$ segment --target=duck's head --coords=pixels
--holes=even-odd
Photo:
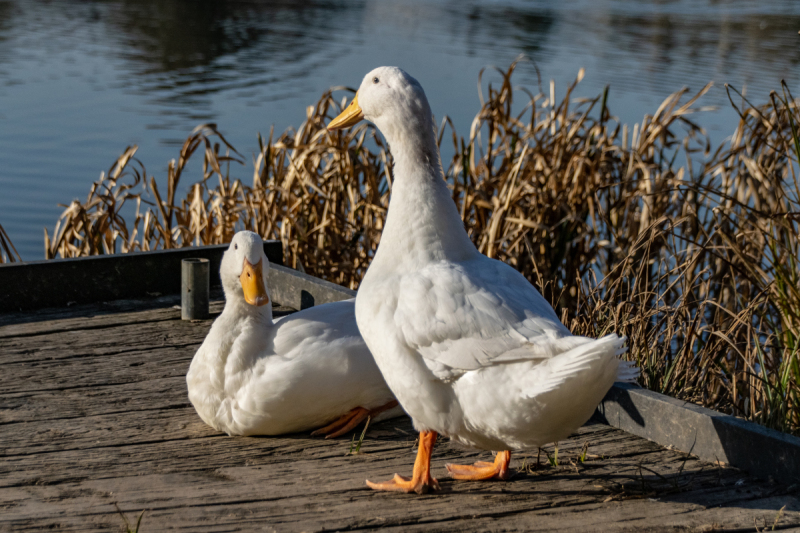
[[[433,133],[431,111],[424,91],[418,81],[398,67],[379,67],[368,73],[364,78],[355,96],[347,108],[328,125],[328,130],[337,130],[351,126],[365,119],[375,124],[392,145],[394,140],[403,138],[410,131],[414,131],[414,139],[423,133],[425,137]]]
[[[262,239],[258,234],[248,231],[242,231],[235,234],[222,259],[220,273],[222,283],[227,300],[242,299],[251,306],[260,307],[270,303],[270,299],[266,282],[269,269],[269,262],[264,252]]]

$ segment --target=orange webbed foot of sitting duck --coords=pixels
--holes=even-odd
[[[326,439],[337,437],[352,429],[367,418],[369,411],[362,407],[357,407],[346,413],[328,425],[312,432],[310,436],[315,436],[324,435]]]
[[[418,454],[414,465],[413,476],[409,478],[396,474],[392,480],[386,482],[376,483],[366,481],[367,486],[375,490],[404,492],[407,493],[415,492],[422,495],[430,490],[441,490],[438,481],[430,475],[430,460],[433,446],[437,438],[438,434],[432,431],[424,431],[420,433]]]
[[[452,478],[460,480],[480,480],[493,479],[508,480],[511,476],[509,471],[510,455],[510,451],[502,451],[497,454],[494,463],[482,462],[477,462],[473,465],[463,465],[447,464],[446,466]]]
[[[368,410],[362,407],[357,407],[346,413],[328,425],[312,432],[311,436],[325,435],[325,439],[335,438],[344,434],[356,427],[360,423],[368,418],[373,418],[379,414],[398,405],[398,401],[394,400],[384,405],[371,410]]]

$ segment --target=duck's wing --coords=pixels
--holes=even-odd
[[[262,333],[254,330],[242,336],[232,351],[243,364],[237,368],[232,368],[230,356],[226,370],[236,370],[229,377],[236,391],[235,402],[231,404],[228,425],[236,428],[236,434],[274,434],[305,427],[315,429],[363,402],[370,408],[387,396],[391,399],[391,395],[368,349],[359,334],[355,320],[353,300],[316,306],[281,318]]]
[[[535,288],[513,268],[499,261],[482,257],[475,260],[458,263],[444,262],[432,264],[421,270],[403,275],[394,319],[399,333],[407,345],[422,356],[427,366],[442,380],[454,379],[464,372],[495,364],[534,359],[547,359],[591,340],[584,337],[574,337],[558,319],[553,309]]]
[[[330,352],[331,346],[342,346],[346,347],[354,343],[363,343],[355,319],[355,299],[350,299],[316,306],[282,317],[274,321],[274,351],[283,357],[292,358],[300,356],[309,356],[311,351],[323,353]]]

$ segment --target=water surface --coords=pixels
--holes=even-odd
[[[747,88],[747,95],[761,103],[783,78],[796,87],[800,57],[800,4],[790,0],[579,0],[568,2],[507,0],[492,2],[443,0],[268,2],[229,0],[0,0],[0,220],[26,261],[43,258],[43,227],[52,230],[62,209],[57,204],[85,198],[90,185],[131,143],[140,145],[138,155],[149,171],[164,180],[167,164],[192,129],[201,122],[213,122],[246,157],[256,150],[256,134],[298,125],[324,89],[336,85],[357,86],[365,73],[378,65],[400,65],[423,83],[436,116],[451,115],[460,134],[466,134],[478,106],[476,79],[481,68],[492,64],[505,67],[521,53],[535,61],[545,80],[554,79],[562,89],[583,66],[587,71],[578,93],[594,97],[610,84],[609,106],[613,114],[630,124],[653,112],[666,96],[685,85],[697,91],[709,80],[717,84],[703,102],[721,109],[698,118],[718,143],[731,133],[738,117],[729,108],[722,83]],[[536,73],[531,65],[522,64],[516,82],[536,88]]]

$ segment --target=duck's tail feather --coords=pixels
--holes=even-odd
[[[638,380],[640,373],[639,368],[635,366],[635,363],[630,361],[620,361],[617,373],[616,381],[619,382],[630,383],[634,383]]]
[[[525,396],[530,398],[553,390],[563,385],[568,381],[575,381],[604,387],[608,385],[603,393],[616,381],[632,382],[638,377],[638,370],[631,362],[619,360],[619,356],[627,351],[626,338],[611,334],[578,346],[549,360],[539,370],[545,372],[535,383],[524,391]]]
[[[631,361],[621,360],[618,367],[616,381],[618,382],[631,383],[635,383],[640,374],[640,369]],[[615,354],[616,356],[620,356],[628,351],[628,347],[626,343],[628,337],[619,337],[620,343],[619,347]]]

